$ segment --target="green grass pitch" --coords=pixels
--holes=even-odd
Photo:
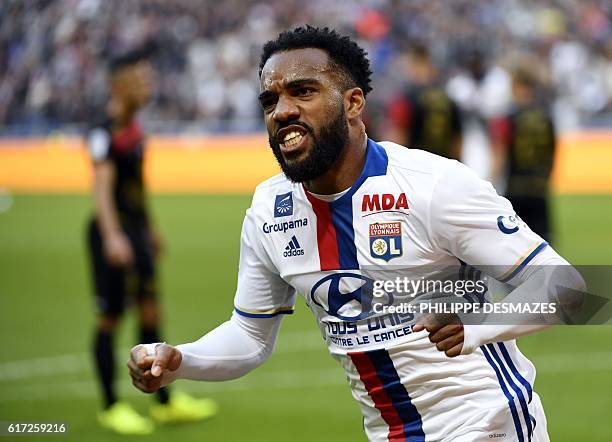
[[[100,429],[94,417],[100,402],[88,352],[93,320],[93,309],[84,242],[86,221],[91,207],[88,196],[47,196],[17,195],[11,210],[0,215],[0,335],[3,339],[0,354],[0,421],[68,421],[70,434],[60,440],[101,441],[126,440]],[[341,370],[327,354],[311,314],[300,299],[295,316],[286,317],[275,355],[262,367],[242,379],[226,383],[201,383],[180,381],[175,388],[215,398],[222,407],[219,416],[205,423],[160,428],[146,441],[364,441],[358,407],[352,399]],[[153,210],[166,239],[167,251],[160,270],[165,310],[165,336],[171,344],[193,340],[230,316],[235,285],[240,228],[244,212],[251,199],[247,196],[181,196],[152,197]],[[564,327],[523,339],[518,343],[539,369],[535,387],[541,396],[546,409],[551,441],[612,441],[612,327]],[[611,264],[612,196],[565,196],[554,199],[558,250],[576,264]],[[117,355],[120,393],[145,413],[152,399],[130,387],[124,363],[136,333],[134,317],[126,317],[116,346],[122,349]]]

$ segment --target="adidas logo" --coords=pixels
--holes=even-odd
[[[283,255],[285,257],[291,257],[304,255],[304,251],[301,247],[296,237],[297,236],[292,236],[292,237],[288,244],[285,248],[285,252],[284,250]]]

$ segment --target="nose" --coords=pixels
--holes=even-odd
[[[276,122],[281,122],[288,121],[294,119],[299,118],[300,114],[299,108],[295,104],[293,100],[289,97],[284,96],[280,96],[274,110],[273,117]]]

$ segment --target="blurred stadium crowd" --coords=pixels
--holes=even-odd
[[[105,99],[106,61],[114,55],[153,41],[157,49],[155,59],[158,75],[156,98],[144,114],[150,130],[251,130],[262,127],[257,99],[257,64],[262,44],[280,31],[304,23],[330,26],[358,38],[370,53],[374,72],[374,91],[369,102],[372,123],[376,126],[378,111],[403,87],[405,49],[416,40],[427,45],[451,94],[464,111],[488,118],[506,112],[510,101],[508,66],[514,56],[527,57],[542,81],[542,90],[551,101],[558,128],[604,125],[612,120],[612,3],[606,0],[456,0],[448,3],[442,0],[345,0],[336,2],[285,0],[263,1],[243,0],[5,0],[0,3],[0,122],[1,132],[27,134],[90,121],[100,112]]]

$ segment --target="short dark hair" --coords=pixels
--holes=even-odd
[[[517,63],[512,69],[511,72],[511,76],[513,81],[526,87],[530,89],[533,89],[537,87],[539,81],[537,72],[534,67],[527,64],[527,62]]]
[[[341,70],[347,80],[347,88],[356,86],[362,89],[364,95],[371,91],[371,76],[370,63],[364,50],[347,36],[341,36],[334,30],[327,27],[320,28],[308,25],[304,27],[299,27],[280,33],[276,39],[269,41],[264,45],[259,64],[259,76],[261,77],[263,68],[267,60],[275,53],[298,49],[311,48],[321,49],[327,53],[331,62]]]
[[[150,60],[152,57],[156,47],[152,44],[146,44],[144,46],[116,56],[112,57],[109,62],[109,69],[112,75],[125,68],[141,62]]]
[[[410,46],[409,50],[409,54],[415,59],[428,62],[431,61],[431,57],[429,49],[426,45],[420,42],[415,42]]]

